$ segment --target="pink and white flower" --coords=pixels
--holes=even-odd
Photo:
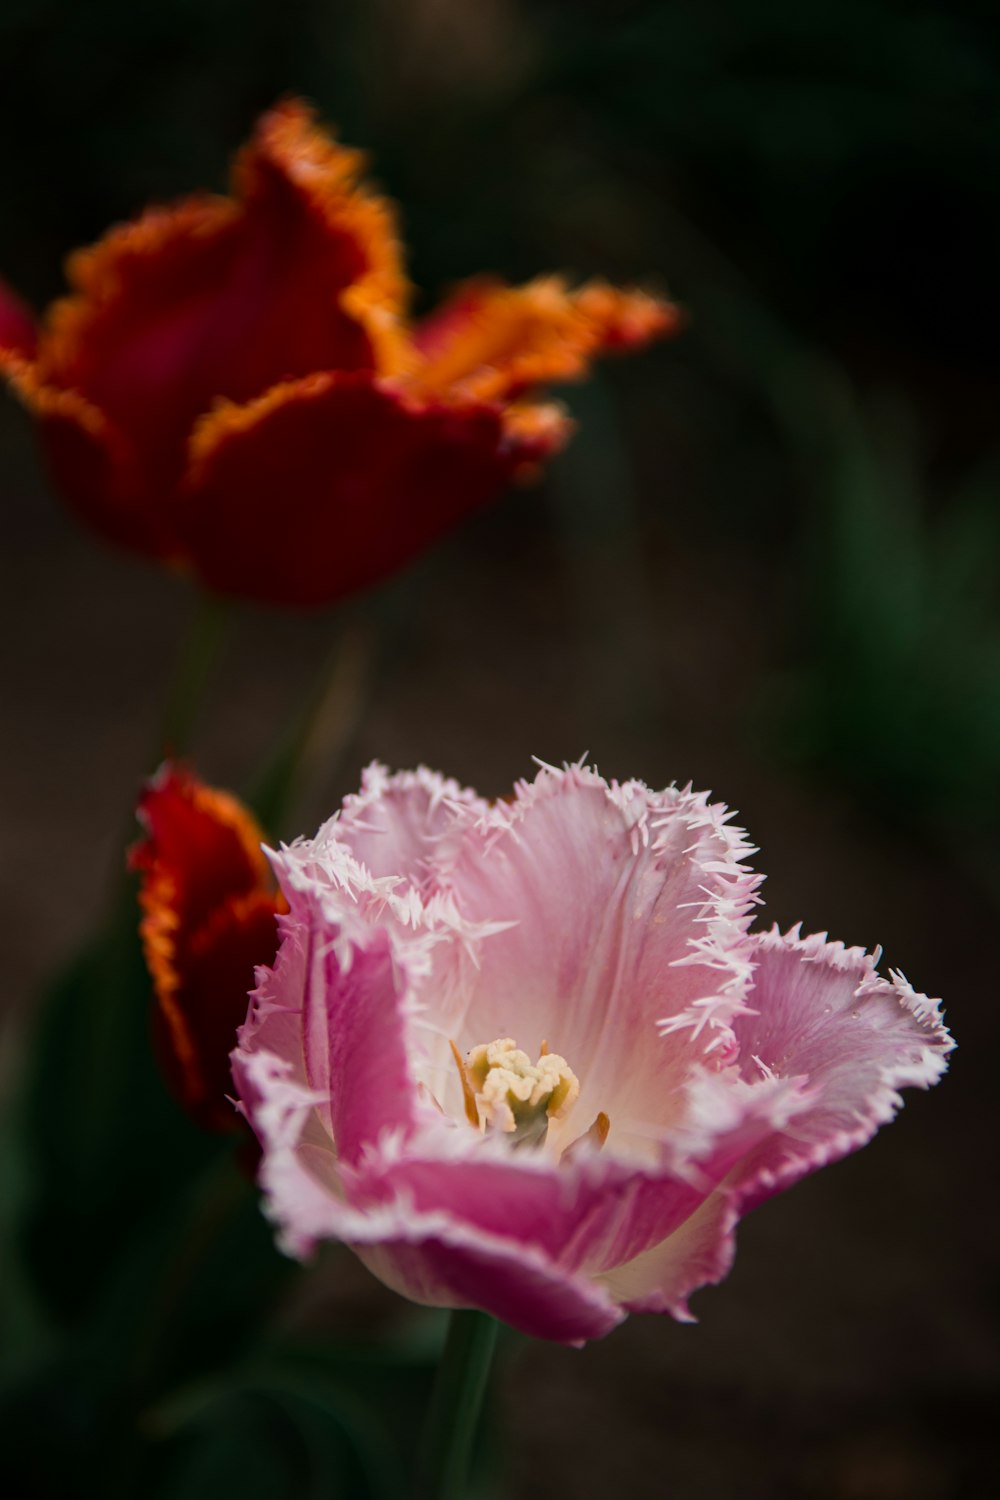
[[[750,1206],[865,1143],[898,1110],[901,1086],[934,1084],[952,1044],[937,1007],[896,973],[883,980],[868,954],[816,936],[749,931],[759,880],[744,862],[753,851],[722,806],[687,788],[652,793],[641,782],[609,783],[582,765],[543,770],[496,805],[425,769],[391,776],[376,764],[365,773],[363,787],[315,836],[271,855],[288,907],[274,969],[264,969],[233,1059],[239,1100],[263,1147],[261,1184],[284,1250],[305,1257],[321,1239],[340,1238],[385,1282],[419,1303],[483,1309],[534,1335],[576,1344],[603,1335],[633,1310],[661,1311],[687,1321],[690,1293],[725,1276],[733,1259],[735,1222]]]

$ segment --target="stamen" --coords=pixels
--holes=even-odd
[[[458,1070],[462,1087],[465,1111],[468,1122],[476,1129],[480,1129],[480,1120],[475,1091],[469,1078],[468,1071],[455,1042],[451,1039],[450,1046]]]
[[[537,1064],[532,1064],[528,1055],[519,1049],[512,1038],[500,1038],[493,1042],[473,1048],[464,1064],[455,1044],[451,1043],[462,1080],[466,1117],[480,1128],[491,1127],[510,1135],[514,1146],[541,1144],[545,1139],[550,1119],[564,1117],[579,1095],[579,1082],[563,1057],[550,1053],[544,1042]]]
[[[608,1115],[602,1111],[596,1117],[590,1128],[567,1147],[560,1158],[560,1164],[568,1163],[579,1151],[584,1142],[590,1142],[599,1150],[605,1145],[610,1129],[610,1120]]]

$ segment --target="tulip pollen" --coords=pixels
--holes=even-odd
[[[474,1047],[464,1062],[454,1042],[451,1047],[461,1076],[466,1116],[470,1123],[484,1130],[487,1126],[510,1135],[514,1146],[543,1144],[550,1120],[564,1117],[575,1103],[580,1091],[579,1081],[564,1058],[548,1050],[544,1042],[537,1063],[533,1064],[528,1054],[518,1048],[513,1038],[500,1038],[492,1042]]]

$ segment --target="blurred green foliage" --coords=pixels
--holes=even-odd
[[[918,441],[906,412],[891,407],[860,412],[849,388],[828,378],[826,391],[834,411],[826,451],[813,466],[817,504],[805,581],[810,595],[799,602],[807,633],[797,663],[798,685],[779,720],[787,730],[787,749],[804,761],[821,761],[833,775],[850,779],[872,795],[887,818],[921,821],[964,858],[973,860],[998,894],[989,848],[1000,821],[1000,622],[997,611],[997,560],[1000,555],[1000,472],[994,462],[953,491],[935,515],[921,471]]]

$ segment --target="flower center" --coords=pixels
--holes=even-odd
[[[564,1058],[549,1051],[544,1042],[537,1063],[532,1063],[527,1053],[519,1049],[512,1038],[501,1038],[492,1042],[474,1047],[464,1062],[454,1042],[451,1047],[461,1076],[466,1116],[470,1123],[481,1129],[488,1127],[510,1134],[514,1146],[539,1145],[545,1140],[549,1120],[564,1117],[572,1107],[580,1092],[579,1081]]]

